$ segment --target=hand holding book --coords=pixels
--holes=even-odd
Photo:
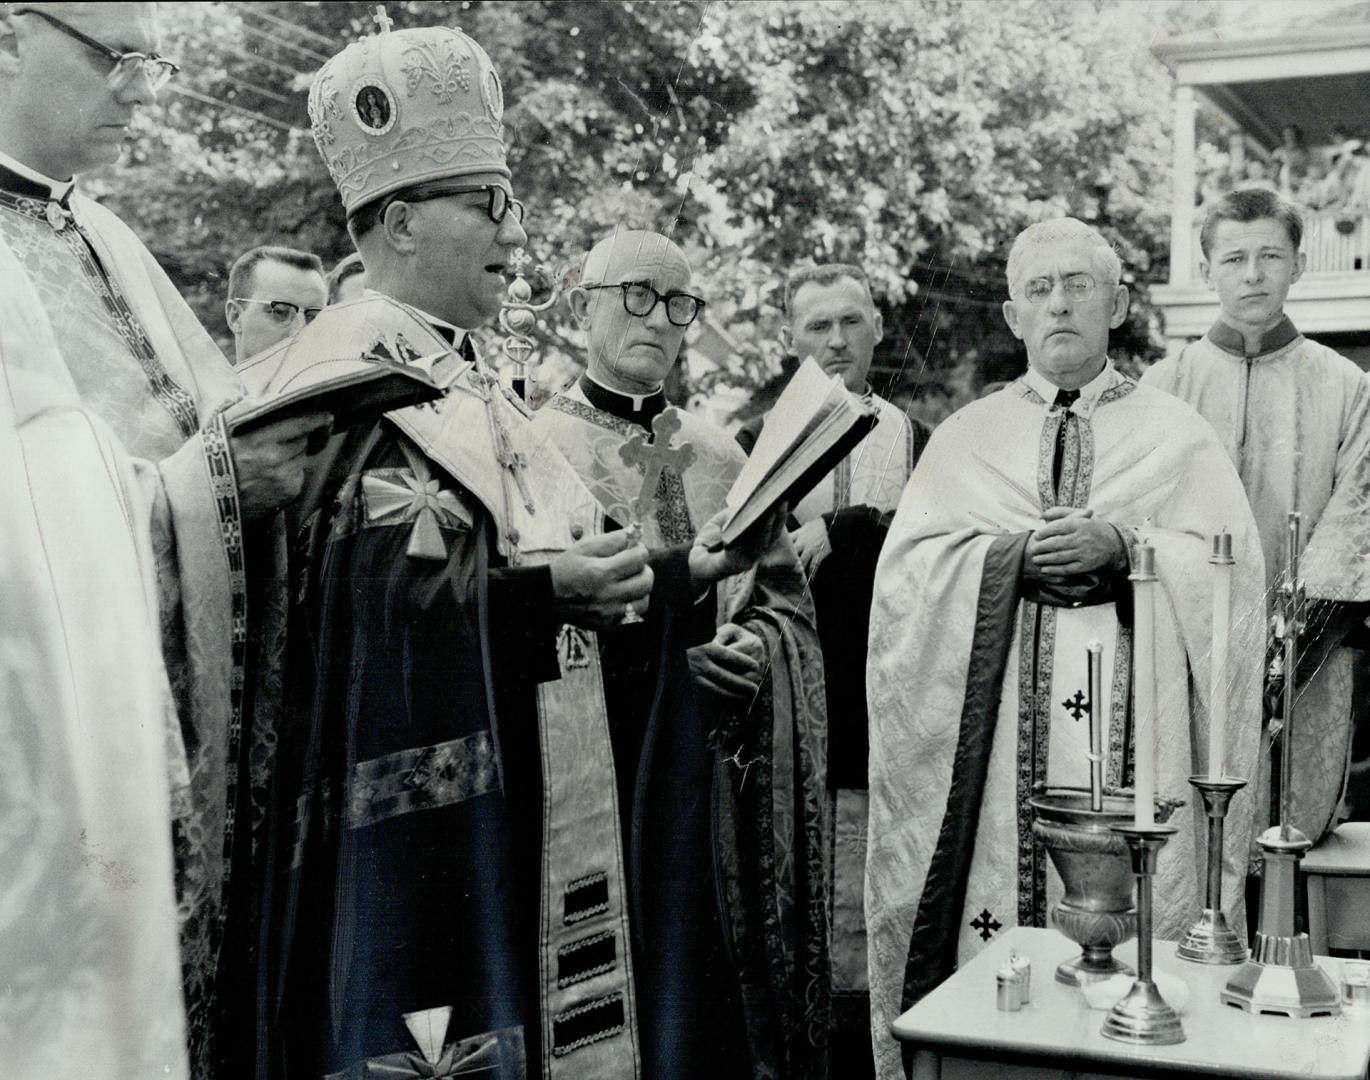
[[[820,481],[876,426],[877,412],[847,390],[838,377],[826,375],[811,357],[803,362],[771,410],[749,458],[726,498],[727,515],[720,527],[723,543],[733,544],[780,504],[794,505]]]

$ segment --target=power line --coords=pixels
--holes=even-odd
[[[226,81],[236,86],[288,106],[297,107],[299,103],[298,99],[292,99],[231,75],[224,73],[221,77]]]
[[[269,31],[260,29],[245,22],[242,25],[245,32],[270,42],[279,47],[318,63],[325,62],[330,58],[314,51],[287,41]]]
[[[206,104],[232,112],[287,132],[303,132],[305,129],[282,122],[268,116],[200,92],[190,87],[173,83],[168,87],[178,94]]]
[[[252,62],[261,64],[287,74],[293,78],[305,76],[308,74],[292,67],[269,58],[250,53],[237,46],[229,46],[226,51],[242,59]]]
[[[228,6],[246,14],[250,14],[283,29],[287,29],[296,33],[302,37],[332,48],[336,48],[337,43],[331,39],[310,29],[263,10],[257,6],[239,2],[232,2]]]

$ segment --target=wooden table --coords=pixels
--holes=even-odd
[[[1176,959],[1174,942],[1155,942],[1155,968],[1183,978],[1192,995],[1182,1019],[1188,1039],[1175,1046],[1137,1047],[1107,1039],[1100,1033],[1106,1012],[1088,1009],[1079,991],[1054,981],[1055,966],[1080,950],[1056,930],[1012,928],[891,1025],[896,1038],[914,1044],[914,1080],[967,1080],[993,1076],[1013,1080],[1090,1080],[1097,1077],[1188,1077],[1197,1075],[1299,1080],[1362,1080],[1370,1060],[1370,1010],[1345,1010],[1340,1016],[1299,1020],[1276,1016],[1255,1016],[1220,1002],[1218,994],[1235,967],[1200,965]],[[997,1010],[995,974],[1011,950],[1032,960],[1032,1002],[1017,1013]],[[1118,958],[1135,967],[1135,940],[1118,948]],[[1339,984],[1339,960],[1318,957],[1320,962]]]

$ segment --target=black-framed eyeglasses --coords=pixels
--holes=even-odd
[[[32,14],[41,18],[55,28],[105,57],[113,65],[107,77],[108,84],[115,90],[123,89],[131,83],[140,71],[154,93],[161,89],[181,68],[175,61],[154,53],[122,52],[104,44],[55,17],[37,9],[20,7],[13,10],[12,15]]]
[[[322,307],[305,307],[289,302],[277,300],[261,300],[249,298],[234,297],[234,301],[239,303],[254,304],[266,307],[269,315],[276,322],[283,325],[294,321],[296,317],[302,314],[306,324],[311,322],[320,314]]]
[[[507,189],[497,184],[471,185],[450,185],[440,181],[416,185],[412,188],[393,193],[382,202],[376,213],[376,219],[380,220],[392,202],[401,201],[408,203],[424,201],[454,195],[484,193],[488,195],[486,211],[491,222],[497,225],[502,224],[508,214],[512,212],[517,223],[522,224],[526,212],[525,203],[511,196]]]
[[[1091,275],[1084,273],[1077,273],[1066,276],[1062,283],[1066,296],[1072,301],[1079,302],[1087,300],[1092,296],[1098,287],[1098,283]],[[1023,295],[1031,304],[1040,305],[1046,302],[1054,290],[1055,283],[1052,278],[1040,277],[1026,281],[1023,290]]]
[[[648,283],[630,281],[612,284],[591,284],[580,286],[587,290],[618,288],[622,290],[624,308],[631,315],[644,318],[652,312],[658,303],[664,301],[668,320],[673,326],[686,327],[692,323],[706,304],[703,298],[680,292],[660,293]]]

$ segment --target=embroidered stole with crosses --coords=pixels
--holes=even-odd
[[[543,838],[539,933],[538,937],[543,1058],[535,1072],[555,1080],[637,1080],[640,1071],[623,842],[598,650],[593,633],[564,624],[557,635],[561,677],[537,686],[543,780]],[[521,403],[478,365],[470,365],[456,377],[446,398],[434,404],[390,414],[389,419],[436,464],[483,504],[497,522],[499,551],[512,566],[547,563],[581,537],[602,532],[604,512],[558,451],[535,431]]]

